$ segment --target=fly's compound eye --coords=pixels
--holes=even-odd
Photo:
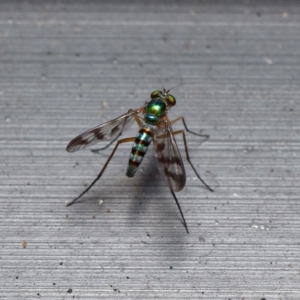
[[[175,97],[170,94],[169,93],[166,97],[166,99],[167,103],[171,106],[174,106],[176,104],[176,100]]]
[[[150,97],[152,98],[150,99],[161,98],[162,92],[158,90],[152,92]]]

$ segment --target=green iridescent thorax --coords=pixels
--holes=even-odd
[[[166,106],[165,102],[161,99],[153,99],[148,103],[146,111],[148,115],[149,114],[159,117],[163,114],[166,108]]]
[[[166,108],[166,104],[164,100],[159,98],[157,99],[152,99],[148,104],[146,109],[146,113],[145,118],[146,118],[146,122],[153,125],[156,125],[159,120],[160,117],[164,115]]]

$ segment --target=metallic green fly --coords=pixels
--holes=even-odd
[[[71,140],[66,149],[68,152],[72,152],[89,147],[103,141],[111,141],[106,147],[96,150],[96,151],[105,149],[120,137],[122,133],[130,127],[135,120],[139,127],[138,134],[134,137],[130,137],[118,140],[112,152],[97,177],[81,194],[67,205],[71,205],[85,194],[101,177],[119,145],[123,143],[133,142],[133,143],[126,174],[129,178],[134,176],[147,151],[149,144],[153,141],[155,149],[155,156],[160,173],[163,175],[182,217],[184,227],[188,234],[188,227],[179,203],[175,194],[175,192],[181,191],[184,187],[186,182],[186,174],[181,156],[175,140],[175,135],[182,135],[185,147],[186,157],[198,178],[205,186],[208,190],[213,191],[204,181],[200,176],[191,162],[189,157],[186,139],[184,130],[172,131],[172,124],[178,121],[182,121],[186,131],[195,135],[207,138],[210,136],[195,133],[189,130],[183,117],[179,117],[172,121],[170,121],[167,115],[170,108],[176,105],[176,98],[163,88],[163,91],[157,90],[151,93],[151,100],[137,109],[129,109],[128,112],[114,119],[103,124],[88,130]]]

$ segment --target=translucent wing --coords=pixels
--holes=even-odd
[[[130,127],[134,121],[134,116],[138,114],[144,107],[136,110],[131,110],[127,113],[122,115],[117,118],[95,127],[90,129],[71,140],[66,149],[69,152],[74,152],[96,144],[102,141],[108,141],[113,139],[117,137],[124,131]]]
[[[161,173],[164,177],[169,188],[173,191],[178,191],[182,190],[185,185],[186,180],[186,176],[184,167],[182,159],[174,137],[171,125],[168,119],[165,117],[165,125],[161,126],[156,130],[154,139],[155,151],[155,157],[157,161],[158,167]]]

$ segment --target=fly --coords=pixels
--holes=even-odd
[[[185,229],[189,233],[186,221],[175,193],[180,191],[184,188],[186,181],[186,175],[182,159],[175,139],[175,135],[182,135],[187,159],[198,178],[204,185],[209,190],[213,192],[213,189],[205,183],[196,170],[189,157],[186,139],[184,130],[173,131],[172,126],[175,122],[182,121],[186,131],[195,135],[207,138],[210,136],[195,133],[189,130],[183,117],[179,117],[172,121],[170,121],[167,115],[170,108],[176,105],[176,98],[163,88],[163,91],[156,90],[151,93],[151,100],[139,108],[135,109],[129,109],[127,113],[105,123],[90,129],[71,140],[66,149],[69,152],[74,152],[91,146],[103,141],[111,141],[108,145],[101,149],[93,150],[94,152],[105,149],[120,137],[122,133],[130,127],[134,121],[138,124],[139,130],[136,137],[129,137],[118,140],[112,152],[96,178],[82,193],[66,206],[70,206],[85,194],[101,177],[120,144],[133,142],[126,173],[129,178],[134,176],[147,151],[148,147],[153,140],[155,151],[155,156],[160,173],[162,174],[176,203],[182,218]]]

